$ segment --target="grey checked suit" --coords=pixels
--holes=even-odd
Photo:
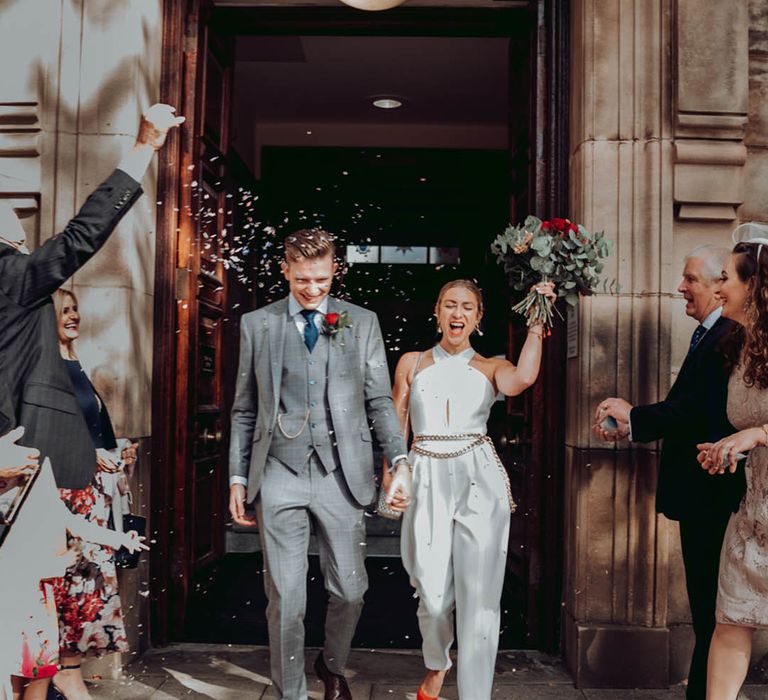
[[[382,336],[376,315],[360,307],[329,297],[328,312],[347,312],[351,325],[332,338],[321,334],[311,354],[289,315],[288,298],[242,316],[240,360],[232,418],[229,475],[248,479],[248,501],[255,501],[265,557],[265,587],[269,601],[267,612],[270,641],[272,680],[280,698],[306,699],[303,620],[306,602],[307,549],[311,522],[314,526],[320,550],[320,562],[329,596],[324,657],[330,671],[342,674],[368,583],[364,569],[365,543],[363,508],[375,500],[372,441],[372,429],[390,461],[407,452],[394,408]]]

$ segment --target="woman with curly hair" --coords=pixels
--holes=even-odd
[[[712,474],[735,471],[737,461],[748,451],[746,467],[747,490],[738,511],[732,515],[727,528],[721,554],[716,611],[716,626],[709,652],[707,680],[707,700],[736,700],[747,673],[750,659],[753,633],[757,628],[768,628],[768,460],[768,238],[737,242],[717,285],[717,294],[723,302],[723,315],[739,323],[728,354],[734,368],[729,382],[727,411],[729,420],[739,431],[715,443],[700,443],[698,461]]]

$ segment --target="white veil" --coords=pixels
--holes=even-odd
[[[759,263],[763,246],[768,246],[768,224],[757,222],[747,222],[737,226],[732,233],[732,239],[734,246],[739,243],[747,243],[758,244],[758,248],[756,258]]]

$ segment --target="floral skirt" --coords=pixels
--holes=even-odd
[[[82,653],[93,652],[98,655],[109,652],[128,652],[128,646],[118,591],[118,584],[112,548],[69,537],[69,544],[76,547],[81,555],[75,565],[68,569],[64,577],[56,579],[54,588],[59,620],[60,649],[62,653]],[[107,527],[111,503],[102,486],[101,473],[97,472],[91,484],[82,490],[59,489],[60,496],[70,510],[101,526]]]
[[[40,585],[40,604],[29,616],[26,627],[22,634],[21,657],[14,675],[32,679],[47,678],[55,675],[59,658],[59,635],[53,587],[51,580],[43,580]]]

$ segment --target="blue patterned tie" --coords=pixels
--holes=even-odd
[[[699,342],[706,331],[706,327],[700,324],[695,330],[692,336],[689,349],[689,354],[694,351]]]
[[[304,342],[310,353],[312,352],[318,339],[319,333],[314,321],[315,316],[319,313],[317,310],[312,310],[304,309],[300,311],[306,322],[304,330]]]

